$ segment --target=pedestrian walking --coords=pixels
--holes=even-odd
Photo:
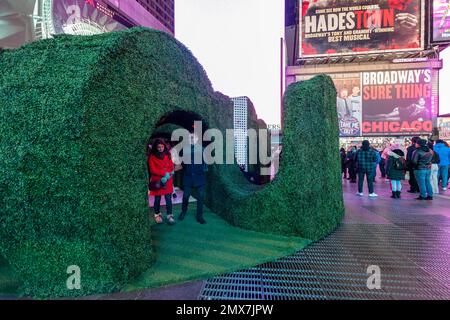
[[[433,153],[427,145],[427,141],[423,139],[419,139],[416,143],[416,148],[413,153],[411,161],[414,169],[414,173],[419,187],[420,195],[416,200],[433,200],[433,192],[430,180],[431,174],[431,169],[433,158]]]
[[[358,196],[364,196],[363,189],[364,178],[366,177],[369,191],[369,197],[374,198],[378,196],[378,195],[374,193],[373,175],[376,167],[377,156],[375,151],[370,148],[370,144],[368,140],[364,140],[362,143],[362,147],[357,151],[356,156],[356,164],[358,175]]]
[[[428,146],[433,153],[433,157],[431,169],[430,182],[432,186],[433,191],[433,195],[439,193],[439,185],[438,181],[439,175],[439,167],[440,159],[439,154],[434,151],[433,149],[434,149],[433,143],[431,140],[428,144]]]
[[[376,157],[375,166],[373,170],[374,170],[373,175],[373,182],[376,182],[377,170],[377,168],[381,162],[382,159],[379,151],[373,147],[370,148],[375,152]]]
[[[357,172],[356,171],[356,160],[355,162],[356,153],[357,151],[356,146],[352,146],[348,152],[347,153],[347,159],[346,163],[348,170],[350,183],[356,183]]]
[[[394,149],[388,153],[389,156],[387,161],[386,168],[386,173],[391,182],[392,195],[391,198],[400,199],[401,197],[402,186],[401,181],[405,179],[405,174],[407,169],[405,156],[404,152],[400,149]]]
[[[421,138],[416,136],[411,139],[411,144],[412,145],[407,148],[407,158],[406,156],[408,170],[409,174],[409,178],[410,190],[407,191],[410,193],[415,193],[419,192],[419,188],[415,175],[414,171],[415,171],[414,165],[412,161],[412,156],[414,152],[416,149],[416,145],[417,141]]]
[[[347,155],[344,148],[341,148],[340,151],[341,169],[341,174],[343,174],[343,179],[347,179],[347,162],[346,164]]]
[[[379,152],[380,156],[380,160],[381,159],[379,164],[379,168],[381,173],[381,178],[385,179],[386,177],[386,167],[387,163],[385,158],[382,157],[384,150],[383,150]]]
[[[446,146],[443,140],[437,140],[435,145],[434,147],[434,151],[438,154],[440,159],[439,168],[439,179],[441,182],[442,190],[445,191],[447,190],[450,159],[450,147]]]

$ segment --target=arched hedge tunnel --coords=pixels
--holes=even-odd
[[[152,261],[151,231],[146,198],[147,175],[145,160],[145,144],[156,128],[166,123],[184,126],[182,114],[189,113],[204,120],[210,128],[219,128],[222,132],[233,127],[233,105],[229,98],[213,90],[204,70],[188,50],[178,41],[164,33],[143,28],[128,30],[89,37],[59,36],[53,39],[33,43],[13,51],[3,51],[0,56],[0,248],[23,282],[25,293],[40,296],[75,295],[114,291],[147,269]],[[306,82],[291,85],[286,92],[284,104],[284,144],[280,170],[275,180],[262,189],[247,182],[236,165],[213,165],[208,172],[207,206],[234,226],[263,232],[291,235],[317,240],[335,228],[344,213],[338,155],[338,132],[334,85],[328,76],[319,76]],[[84,273],[82,290],[67,291],[66,284],[68,265],[78,265]]]

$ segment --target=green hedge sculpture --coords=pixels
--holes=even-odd
[[[187,119],[194,116],[203,119],[209,128],[219,128],[222,132],[233,127],[233,105],[229,98],[213,90],[204,70],[186,47],[165,33],[141,28],[90,37],[62,36],[30,44],[13,51],[3,51],[0,56],[0,249],[22,280],[24,294],[40,297],[75,296],[117,290],[150,267],[154,257],[151,240],[151,224],[147,206],[147,178],[145,152],[147,140],[160,125],[184,125],[170,114],[177,112]],[[300,236],[314,240],[320,239],[335,228],[344,212],[341,188],[338,152],[338,133],[334,85],[328,76],[319,76],[306,82],[292,85],[287,90],[284,105],[284,143],[280,170],[274,181],[263,188],[248,183],[236,165],[212,165],[208,173],[207,205],[232,225],[263,232]],[[81,267],[82,290],[67,290],[67,268],[72,265]]]

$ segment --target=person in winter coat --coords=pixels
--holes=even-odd
[[[406,157],[408,169],[410,177],[409,182],[410,186],[410,190],[407,191],[410,193],[415,193],[419,192],[419,188],[418,183],[415,176],[415,172],[414,165],[412,162],[412,156],[414,152],[416,149],[416,142],[421,138],[416,136],[411,139],[411,144],[407,149],[407,157]]]
[[[433,158],[433,153],[427,145],[427,141],[423,139],[419,139],[416,145],[416,149],[413,153],[411,161],[413,166],[416,179],[419,186],[420,195],[416,200],[433,200],[433,192],[430,180],[431,174],[431,169]]]
[[[343,179],[347,179],[347,169],[346,160],[347,156],[344,148],[341,148],[340,150],[341,168],[341,173],[343,173]]]
[[[402,186],[401,181],[405,179],[406,168],[407,170],[405,155],[403,151],[399,149],[395,149],[388,152],[388,158],[386,166],[386,172],[387,176],[391,181],[392,194],[391,198],[400,199],[401,197]]]
[[[433,151],[434,148],[432,140],[428,144],[428,146],[433,153],[433,157],[431,169],[430,182],[432,186],[433,192],[435,194],[439,193],[439,186],[438,182],[439,172],[439,167],[440,159],[439,154]]]
[[[369,192],[369,197],[373,198],[378,196],[374,193],[373,176],[377,163],[377,152],[370,148],[370,144],[368,140],[364,140],[362,143],[362,147],[357,151],[356,156],[356,165],[358,172],[358,196],[363,196],[363,187],[364,177],[367,177],[367,180]]]
[[[379,152],[381,160],[380,159],[379,167],[381,174],[381,178],[386,178],[386,164],[387,166],[386,159],[382,157],[384,150]]]
[[[443,140],[437,140],[435,145],[434,147],[434,151],[438,154],[440,159],[439,168],[439,177],[442,181],[442,190],[445,191],[447,190],[448,180],[448,176],[450,160],[450,147],[446,146]]]
[[[174,165],[169,151],[164,141],[160,139],[156,139],[153,144],[150,157],[148,159],[148,163],[150,174],[150,185],[160,182],[160,188],[154,190],[150,190],[150,195],[154,195],[154,217],[157,224],[164,222],[160,211],[160,205],[161,197],[164,196],[166,203],[167,216],[168,224],[173,225],[175,222],[172,211],[172,201],[173,185]]]
[[[347,153],[346,163],[349,173],[349,177],[350,183],[356,183],[356,164],[355,159],[357,150],[355,146],[352,146],[348,152]]]
[[[381,159],[381,155],[379,151],[373,147],[370,148],[375,152],[376,156],[375,166],[374,168],[373,177],[373,181],[376,182],[377,170],[377,168],[381,162],[382,158]]]
[[[197,206],[196,219],[199,224],[206,224],[203,213],[203,207],[206,184],[206,178],[207,166],[203,154],[204,150],[198,137],[194,133],[190,133],[190,145],[188,148],[186,155],[183,148],[183,158],[190,158],[190,161],[186,162],[182,161],[183,173],[183,193],[182,210],[178,218],[180,221],[184,220],[187,213],[189,203],[189,199],[192,191],[195,190],[196,192]]]

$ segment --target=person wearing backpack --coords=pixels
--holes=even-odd
[[[362,142],[362,147],[357,151],[355,160],[358,174],[358,196],[364,196],[363,189],[364,177],[366,177],[369,191],[369,198],[376,198],[378,195],[374,193],[374,180],[373,175],[375,171],[377,158],[376,153],[373,149],[370,148],[370,143],[367,139]]]
[[[395,149],[388,152],[388,158],[386,166],[386,172],[387,176],[391,181],[392,194],[391,198],[400,199],[401,197],[402,186],[401,181],[405,179],[406,168],[407,170],[405,155],[403,151],[399,149]]]

